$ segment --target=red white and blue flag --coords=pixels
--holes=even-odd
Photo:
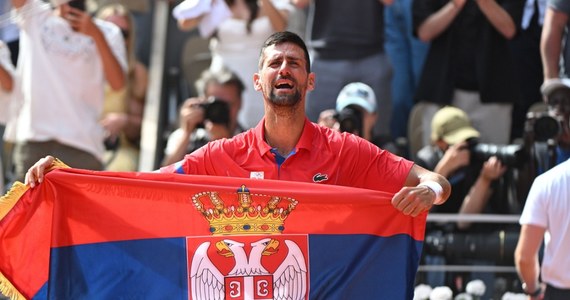
[[[43,183],[33,189],[19,185],[1,199],[0,207],[0,289],[3,293],[33,299],[223,299],[231,300],[286,299],[412,299],[414,282],[423,243],[426,214],[413,218],[402,214],[393,208],[390,202],[392,195],[381,192],[337,186],[282,181],[172,174],[97,172],[74,169],[58,169],[47,174]]]

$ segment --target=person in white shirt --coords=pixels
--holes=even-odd
[[[11,61],[9,48],[7,46],[1,39],[0,41],[0,107],[3,107],[0,110],[0,137],[2,136],[7,122],[10,116],[10,109],[6,109],[9,107],[11,94],[14,84],[13,71],[14,73],[14,67]],[[1,138],[0,140],[0,193],[4,194],[4,170],[3,166],[7,163],[6,157],[3,150],[4,146]]]
[[[0,106],[4,108],[8,107],[9,101],[9,97],[13,89],[14,82],[13,78],[14,68],[10,56],[11,56],[10,51],[6,44],[0,39]],[[0,125],[5,125],[7,121],[9,111],[6,109],[2,109],[0,112]]]
[[[515,264],[520,278],[523,283],[523,291],[532,299],[570,299],[570,249],[570,188],[570,160],[567,160],[538,176],[534,181],[532,185],[519,221],[521,228],[519,240],[515,252]],[[539,262],[539,250],[544,239],[545,243],[544,253],[541,266]],[[543,283],[539,282],[539,274]]]
[[[83,9],[86,0],[50,0],[53,7],[40,0],[12,0],[16,21],[21,30],[19,59],[15,74],[21,79],[21,87],[15,91],[14,101],[21,101],[22,105],[17,118],[14,157],[16,180],[23,180],[25,172],[35,161],[49,153],[55,153],[73,167],[96,170],[103,169],[102,161],[104,150],[104,132],[99,122],[104,101],[104,88],[106,81],[111,88],[118,90],[125,86],[126,57],[124,41],[119,28],[113,24],[97,19],[93,19]]]

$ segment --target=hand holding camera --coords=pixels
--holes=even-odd
[[[73,0],[67,3],[68,7],[63,12],[62,17],[67,20],[74,31],[93,37],[95,36],[98,31],[97,27],[92,20],[91,16],[85,11],[85,0]]]
[[[206,100],[203,98],[188,98],[182,105],[179,112],[180,127],[186,134],[190,135],[194,130],[200,124],[204,121],[204,109],[199,105]]]
[[[196,128],[204,128],[214,135],[222,135],[226,138],[226,132],[229,132],[229,104],[224,100],[213,97],[208,98],[191,98],[185,101],[180,110],[180,126],[185,132],[189,134]],[[220,130],[220,128],[224,128],[224,130]]]
[[[447,177],[458,169],[469,165],[471,158],[468,144],[465,140],[464,142],[458,143],[454,145],[450,145],[437,165],[435,171]]]
[[[487,180],[489,182],[493,181],[499,178],[506,172],[507,168],[506,166],[502,164],[500,160],[495,156],[491,156],[488,160],[484,162],[482,169],[481,168],[480,178]]]

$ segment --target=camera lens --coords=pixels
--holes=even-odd
[[[336,117],[339,123],[341,132],[347,132],[361,135],[362,127],[362,114],[360,110],[353,107],[349,106],[344,108],[338,113]]]
[[[217,98],[210,98],[207,102],[199,104],[204,108],[205,112],[205,119],[209,120],[213,123],[218,124],[229,124],[229,104],[225,101],[221,99]]]
[[[546,141],[550,139],[555,138],[560,132],[561,128],[558,120],[546,115],[544,115],[539,117],[535,120],[533,128],[535,135],[535,139],[538,141]]]
[[[518,231],[501,230],[501,231],[485,233],[448,233],[443,235],[428,233],[426,236],[424,245],[426,253],[433,255],[443,255],[450,260],[463,259],[492,259],[498,264],[512,264],[513,257],[511,253],[514,252],[519,236]]]
[[[493,156],[497,157],[504,165],[511,167],[522,167],[527,159],[524,149],[523,145],[516,144],[506,145],[485,144],[483,143],[472,142],[470,145],[470,150],[472,154],[473,159],[481,161],[485,161]]]

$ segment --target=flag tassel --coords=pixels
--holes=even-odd
[[[0,198],[0,220],[2,220],[14,206],[18,201],[23,194],[30,188],[23,183],[16,181],[12,186],[6,194]],[[0,291],[4,296],[8,297],[12,300],[16,300],[25,299],[25,298],[12,284],[4,275],[4,274],[0,272]]]

